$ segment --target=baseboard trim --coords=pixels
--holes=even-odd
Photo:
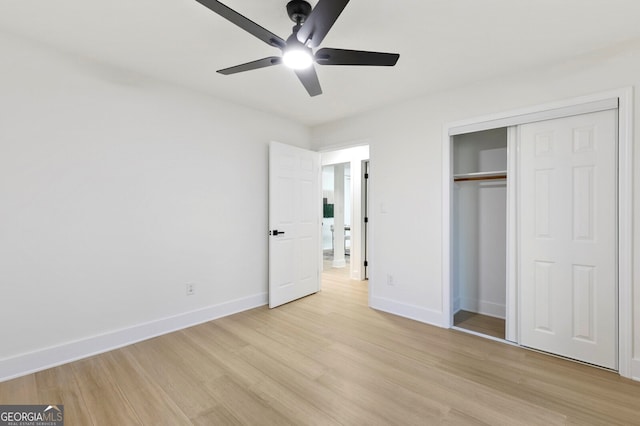
[[[506,319],[506,305],[482,300],[472,299],[461,299],[461,309],[464,310],[502,319]]]
[[[443,320],[443,312],[431,310],[414,305],[404,303],[389,299],[377,297],[372,297],[370,301],[370,306],[374,309],[382,311],[407,318],[439,327],[447,328],[448,326],[447,322]]]
[[[0,382],[8,380],[92,356],[152,338],[257,307],[267,305],[269,295],[265,292],[173,316],[135,325],[130,327],[72,342],[0,360]]]
[[[636,381],[640,381],[640,358],[634,358],[633,360],[632,358],[631,373],[631,379],[635,380]]]

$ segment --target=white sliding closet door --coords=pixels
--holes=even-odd
[[[617,368],[617,191],[617,109],[533,123],[520,126],[518,142],[518,204],[520,344],[530,347],[613,369]]]

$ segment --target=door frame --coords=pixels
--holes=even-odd
[[[452,203],[452,139],[453,135],[501,127],[508,127],[531,122],[590,112],[615,100],[618,107],[618,266],[618,372],[622,377],[632,378],[633,318],[632,279],[633,266],[632,257],[632,209],[633,195],[632,191],[633,175],[633,87],[619,89],[521,109],[513,110],[443,125],[443,155],[442,170],[443,188],[442,243],[443,269],[442,273],[443,285],[442,299],[443,313],[443,325],[449,328],[453,326],[452,287],[451,219]],[[512,303],[516,295],[517,287],[515,279],[517,268],[515,225],[511,220],[508,225],[507,280],[508,303]],[[515,197],[511,196],[509,202],[509,216],[515,211]],[[513,148],[509,154],[510,165],[515,152]],[[514,337],[516,326],[508,332]],[[509,172],[515,171],[511,165]],[[515,175],[510,173],[509,180]]]
[[[363,268],[361,276],[363,280],[368,280],[369,240],[369,226],[370,210],[369,197],[370,199],[369,190],[369,173],[370,159],[366,159],[361,161],[362,168],[361,173],[361,205],[362,213],[361,224],[362,228],[361,243],[361,248]]]

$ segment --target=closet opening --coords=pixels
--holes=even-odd
[[[508,164],[507,145],[509,134],[508,127],[504,127],[452,136],[453,189],[452,194],[452,250],[453,326],[461,329],[504,340],[507,314],[507,228]]]
[[[620,376],[631,378],[639,365],[633,359],[633,321],[632,200],[633,92],[630,87],[446,124],[443,134],[443,323],[459,330],[619,371]],[[505,338],[489,336],[485,330],[473,331],[459,314],[463,311],[500,319],[500,315],[482,310],[501,304],[485,298],[482,287],[475,287],[478,298],[468,297],[467,284],[483,280],[491,262],[485,262],[483,247],[491,236],[483,225],[482,199],[486,188],[468,190],[472,181],[484,186],[503,182],[506,187],[505,266],[499,268],[505,270]],[[483,162],[492,156],[479,146],[474,146],[464,140],[486,136],[493,131],[506,133],[506,175],[502,166],[487,167]],[[590,258],[583,260],[570,257],[588,251]],[[490,246],[495,251],[501,249],[499,237]],[[608,238],[593,238],[595,229]],[[505,149],[501,146],[487,146],[487,151]],[[462,203],[475,198],[481,200],[476,204]],[[598,203],[604,195],[608,201]],[[603,254],[590,254],[600,249]],[[602,271],[610,271],[602,278]]]

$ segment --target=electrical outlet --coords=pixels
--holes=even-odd
[[[392,286],[394,286],[395,285],[394,280],[394,278],[392,274],[387,274],[387,285]]]
[[[186,295],[190,296],[195,294],[195,284],[193,283],[187,283],[186,286]]]

